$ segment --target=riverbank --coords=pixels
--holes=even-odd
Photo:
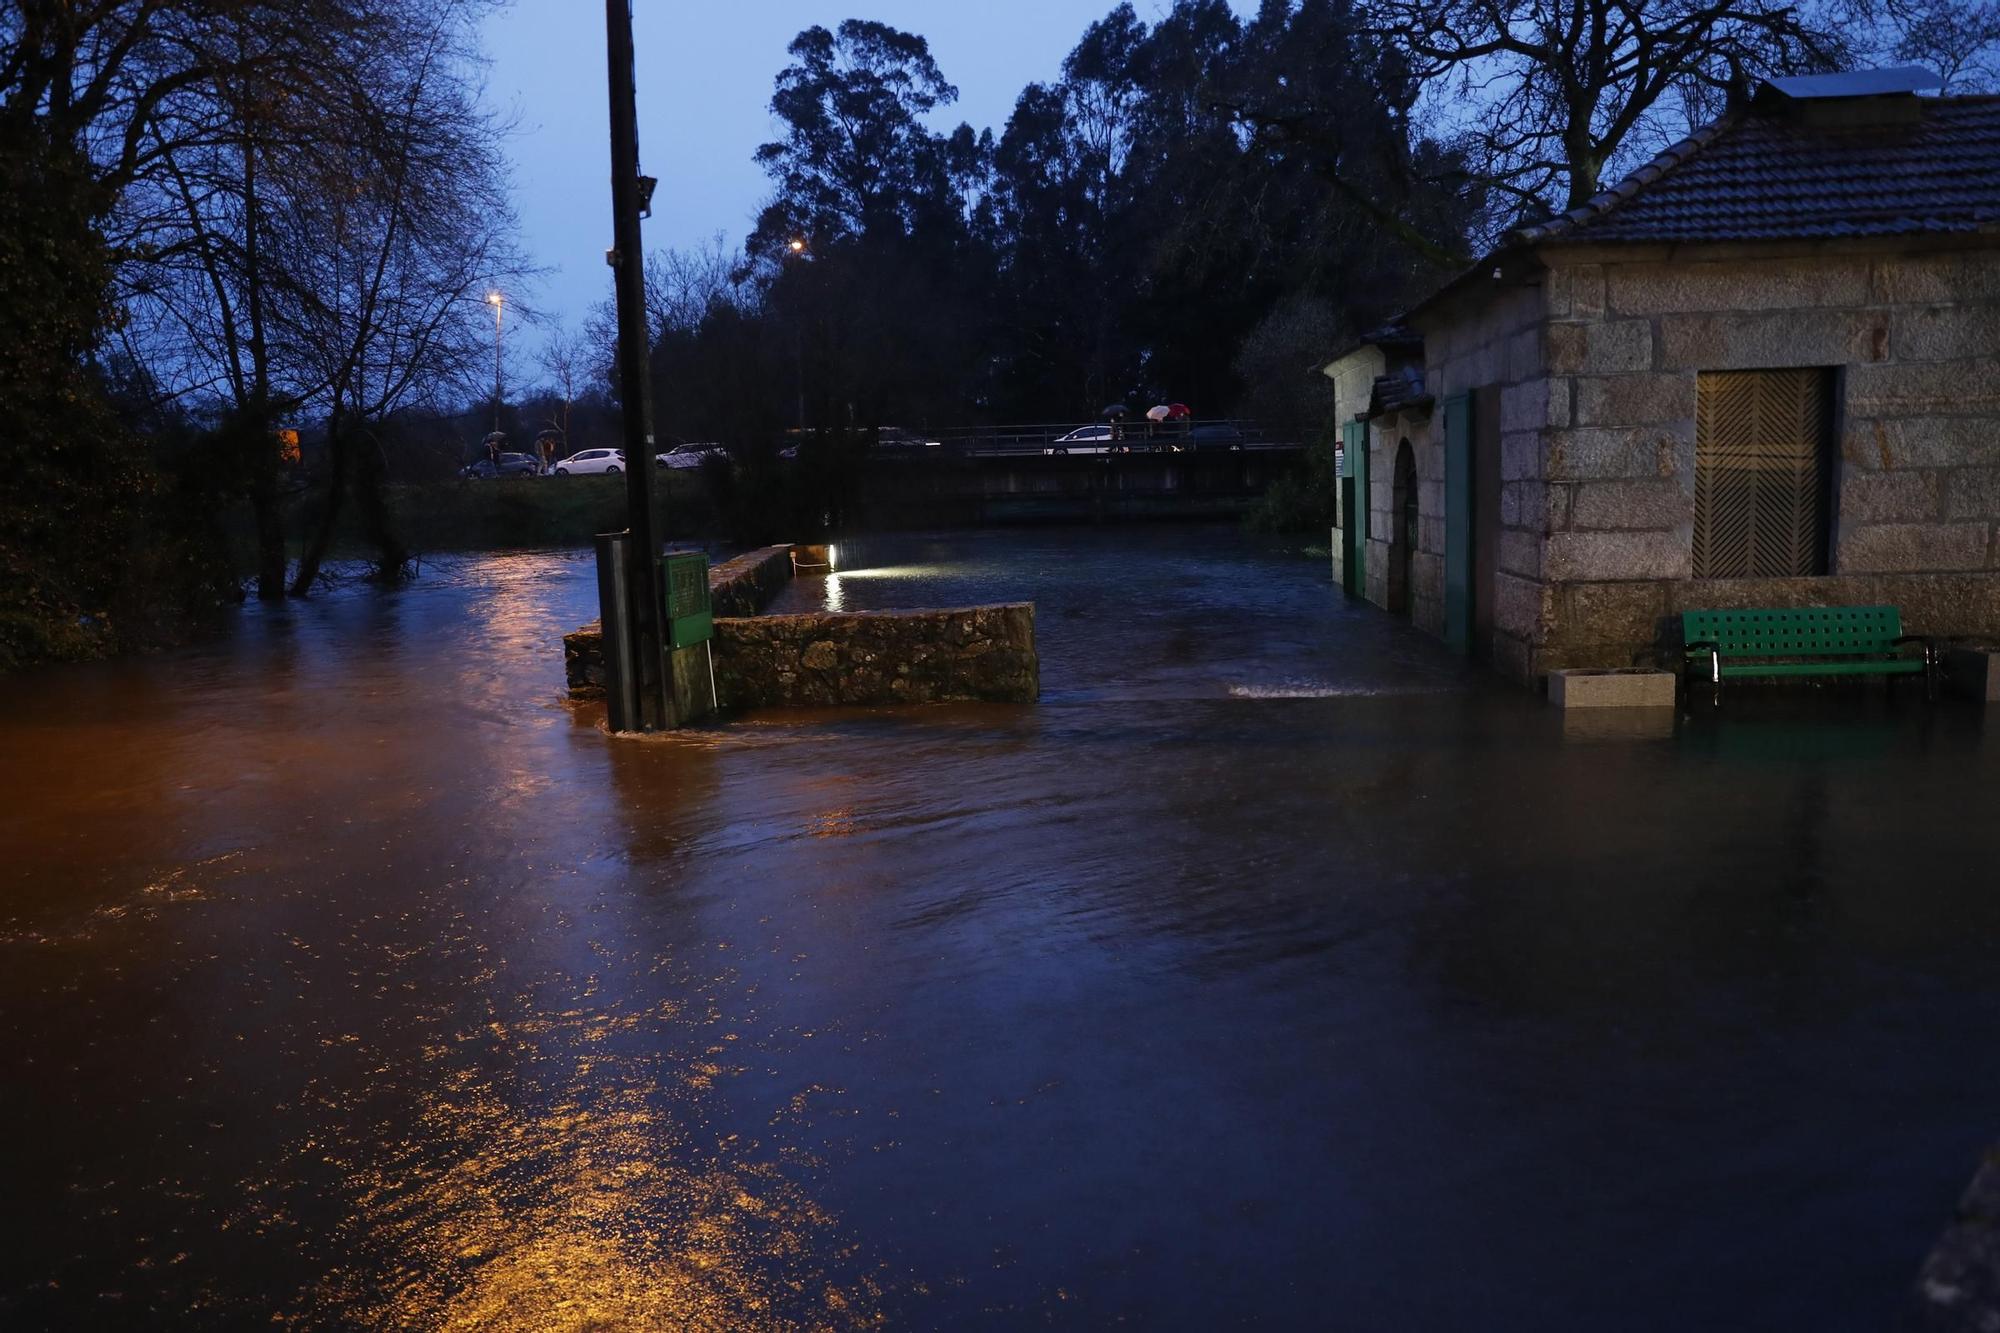
[[[392,530],[417,555],[589,546],[596,534],[626,528],[626,491],[622,475],[466,479],[385,488]],[[663,531],[671,535],[713,535],[716,520],[705,485],[697,471],[660,469],[653,482]],[[361,560],[371,555],[358,515],[350,504],[343,514],[330,555],[337,560]],[[310,518],[311,499],[303,496],[287,515],[295,556]],[[231,532],[237,562],[247,577],[250,552],[246,516],[239,516]]]

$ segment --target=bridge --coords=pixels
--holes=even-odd
[[[1104,438],[1062,442],[1077,426],[1070,424],[969,428],[928,433],[919,440],[871,452],[860,490],[860,522],[874,528],[1025,522],[1091,522],[1157,518],[1231,518],[1243,514],[1275,478],[1301,465],[1304,431],[1269,432],[1246,420],[1120,423]]]

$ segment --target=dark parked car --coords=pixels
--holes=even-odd
[[[461,469],[460,475],[469,478],[480,478],[530,476],[537,475],[540,469],[537,461],[528,455],[514,452],[503,452],[498,455],[497,465],[493,460],[479,459]]]
[[[1196,451],[1227,450],[1242,450],[1244,443],[1244,437],[1241,431],[1232,423],[1222,422],[1199,425],[1192,428],[1187,438],[1187,446]]]

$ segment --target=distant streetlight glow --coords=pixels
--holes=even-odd
[[[802,332],[796,316],[792,322],[795,359],[797,403],[796,428],[802,432],[805,427],[805,397],[803,371],[803,349]],[[802,259],[807,250],[807,240],[802,237],[792,237],[786,247],[791,257]]]
[[[502,389],[502,327],[504,311],[504,296],[498,289],[489,291],[485,300],[494,308],[495,379],[494,384],[494,432],[499,432],[501,428]]]

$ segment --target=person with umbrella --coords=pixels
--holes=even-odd
[[[1111,427],[1111,439],[1114,443],[1124,438],[1124,419],[1129,413],[1129,408],[1122,401],[1105,406],[1101,413]]]
[[[562,433],[558,428],[548,427],[537,433],[536,442],[539,474],[547,476],[552,470]]]

